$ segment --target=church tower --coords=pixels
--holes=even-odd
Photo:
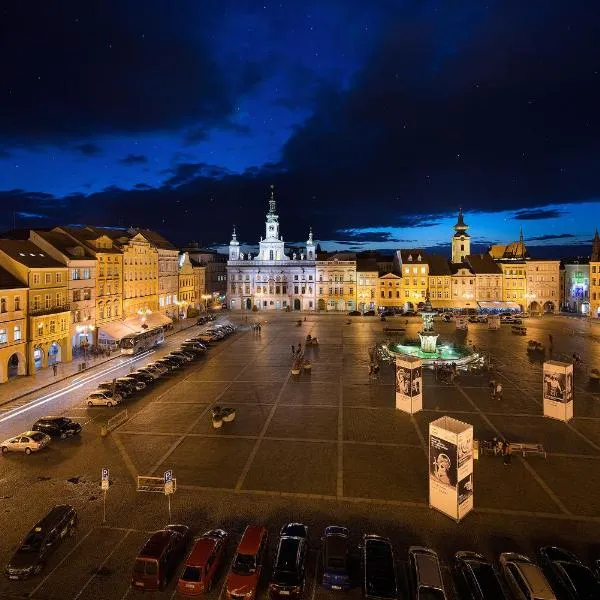
[[[454,227],[455,233],[452,238],[452,263],[460,263],[464,262],[465,257],[470,254],[470,236],[467,232],[469,227],[465,223],[462,208],[459,211],[457,222]]]
[[[312,226],[309,231],[309,237],[306,243],[306,253],[305,255],[307,260],[315,260],[316,256],[315,245],[314,246]]]
[[[594,263],[600,262],[600,237],[597,229],[596,228],[595,233],[593,240],[592,251],[591,253],[590,262],[596,262]]]
[[[240,254],[240,250],[239,243],[237,240],[236,230],[234,225],[233,229],[232,238],[229,245],[229,260],[239,260]]]
[[[279,233],[279,225],[278,216],[276,212],[276,203],[274,195],[274,186],[271,184],[271,192],[269,200],[269,210],[266,216],[266,235],[265,239],[259,242],[259,260],[272,260],[280,261],[289,259],[284,255],[284,242]]]

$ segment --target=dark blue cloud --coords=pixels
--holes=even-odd
[[[75,146],[75,150],[76,150],[85,156],[90,157],[97,156],[102,154],[102,150],[100,146],[96,144],[92,143],[84,143]]]
[[[148,157],[144,155],[130,154],[119,160],[120,164],[127,166],[131,166],[144,164],[148,163]]]
[[[542,208],[536,209],[524,210],[517,212],[514,217],[515,220],[533,220],[552,219],[561,217],[564,213],[564,211],[556,209],[547,209]]]

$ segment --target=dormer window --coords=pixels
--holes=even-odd
[[[421,255],[419,254],[417,258],[417,259],[420,263],[421,259]]]
[[[412,262],[413,259],[411,253],[408,257],[408,261],[411,262]]]

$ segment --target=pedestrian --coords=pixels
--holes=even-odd
[[[496,383],[495,390],[495,399],[500,400],[502,400],[502,386],[500,382],[499,381]]]
[[[492,440],[492,448],[495,456],[497,456],[499,452],[498,441],[497,437],[494,437]]]
[[[511,465],[511,455],[512,451],[511,448],[510,443],[505,440],[502,445],[503,463],[506,467]]]
[[[299,343],[298,348],[298,355],[301,355],[302,351],[302,347],[301,343]]]
[[[52,366],[53,370],[53,375],[56,376],[57,376],[58,367],[56,363],[55,362]]]
[[[548,339],[549,337],[549,352],[552,353],[553,349],[553,338],[552,334],[549,334]]]
[[[489,384],[490,393],[492,397],[493,400],[494,396],[496,387],[496,383],[495,379],[491,378],[490,377]]]
[[[292,343],[291,347],[291,351],[293,357],[295,354],[295,347]]]

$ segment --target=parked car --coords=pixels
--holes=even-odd
[[[46,434],[52,437],[57,437],[61,439],[65,439],[70,436],[80,434],[82,428],[81,424],[71,420],[70,418],[59,416],[46,416],[36,421],[31,429],[34,431],[38,431]]]
[[[104,406],[111,407],[119,404],[122,400],[122,396],[118,393],[113,394],[105,390],[97,390],[93,392],[87,397],[86,402],[88,406]]]
[[[325,528],[322,540],[322,565],[323,569],[322,582],[323,587],[333,590],[346,590],[350,589],[351,585],[349,570],[349,561],[350,543],[348,528],[332,525]]]
[[[163,374],[168,373],[172,371],[180,366],[179,362],[174,361],[170,361],[166,357],[157,360],[152,364],[161,369],[163,369]]]
[[[155,378],[154,376],[147,372],[142,370],[138,370],[130,373],[128,377],[139,381],[143,383],[147,386],[153,383]]]
[[[199,342],[183,342],[181,345],[181,349],[185,351],[189,351],[194,353],[199,356],[206,353],[206,347]]]
[[[455,554],[454,568],[458,590],[461,598],[465,600],[507,600],[495,570],[491,563],[482,555],[474,552],[462,551]]]
[[[304,525],[297,523],[290,523],[282,528],[274,563],[272,576],[269,586],[269,597],[273,599],[283,597],[299,598],[303,595],[305,583],[308,528]]]
[[[190,596],[196,596],[211,590],[224,557],[228,534],[224,530],[216,529],[205,532],[202,536],[195,539],[189,555],[186,560],[177,585],[177,590],[181,595]]]
[[[376,314],[374,310],[368,310],[363,313],[364,316],[375,316]]]
[[[168,358],[180,361],[181,365],[185,365],[193,360],[191,356],[186,353],[177,350],[172,352],[168,355]]]
[[[413,310],[409,310],[404,313],[404,316],[409,317],[413,317],[417,316],[417,313]]]
[[[186,362],[190,362],[194,360],[194,359],[198,357],[193,353],[191,351],[187,351],[182,349],[177,349],[179,350],[175,350],[170,353],[171,356],[179,357],[183,358]]]
[[[415,546],[411,546],[408,551],[409,557],[409,574],[411,590],[414,600],[447,600],[445,589],[443,582],[439,561],[437,554],[434,550],[425,547]]]
[[[117,384],[121,383],[128,384],[132,386],[135,392],[143,391],[147,386],[145,382],[138,380],[130,375],[128,375],[117,379]]]
[[[250,525],[246,528],[238,546],[225,583],[226,595],[228,600],[253,600],[256,595],[256,591],[262,572],[266,558],[268,539],[268,534],[266,528],[262,526]]]
[[[40,450],[47,446],[51,440],[50,436],[44,433],[37,431],[26,431],[18,435],[10,438],[2,442],[0,446],[3,454],[10,452],[23,452],[28,455],[32,453]]]
[[[180,368],[184,363],[184,361],[176,358],[170,355],[168,355],[156,361],[166,365],[167,365],[168,369],[172,370]]]
[[[517,600],[557,600],[555,595],[550,585],[539,566],[526,556],[515,553],[507,552],[500,555],[499,560],[502,572],[513,596]]]
[[[364,534],[361,548],[364,579],[363,580],[363,596],[364,600],[385,599],[396,599],[398,595],[398,590],[395,560],[392,545],[388,538],[372,534]]]
[[[97,390],[102,392],[111,397],[114,388],[116,393],[122,397],[122,399],[126,399],[135,393],[135,388],[130,383],[117,381],[114,383],[110,381],[99,383]]]
[[[155,371],[159,377],[168,372],[169,368],[165,365],[158,362],[154,362],[146,365],[144,369],[149,371],[154,374]]]
[[[131,583],[134,588],[146,590],[164,590],[169,581],[176,571],[179,563],[184,556],[189,538],[189,528],[184,525],[177,524],[175,525],[168,525],[163,529],[153,533],[141,549],[135,561]]]
[[[9,579],[25,579],[33,575],[38,575],[43,569],[48,558],[58,545],[61,540],[68,536],[74,535],[77,525],[77,513],[71,505],[66,504],[54,506],[26,535],[20,542],[5,568],[5,573]]]
[[[589,567],[584,565],[576,555],[559,547],[548,546],[540,548],[540,562],[548,575],[551,583],[557,591],[561,591],[563,596],[569,600],[585,600],[600,599],[600,582]]]

